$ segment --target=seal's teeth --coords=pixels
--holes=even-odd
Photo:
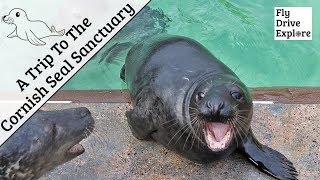
[[[231,138],[231,128],[225,135],[221,141],[217,141],[214,136],[210,131],[207,131],[205,132],[206,138],[207,143],[210,149],[215,150],[220,150],[226,148],[227,145]]]
[[[215,143],[214,138],[214,137],[209,131],[208,135],[208,139],[210,146],[214,146]]]

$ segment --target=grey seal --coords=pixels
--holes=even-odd
[[[297,179],[297,172],[292,163],[283,155],[277,151],[260,143],[255,137],[250,126],[253,112],[251,95],[245,84],[240,81],[236,74],[199,43],[189,38],[178,36],[159,36],[147,40],[132,47],[128,53],[122,70],[121,77],[127,84],[132,99],[133,109],[126,113],[129,126],[134,136],[139,139],[152,139],[183,156],[195,162],[202,163],[209,163],[226,157],[237,150],[243,153],[253,164],[266,173],[278,179]]]
[[[82,154],[86,150],[78,143],[85,138],[93,131],[94,125],[94,120],[91,115],[90,111],[86,108],[72,108],[74,109],[69,109],[54,111],[38,111],[0,147],[0,179],[5,180],[13,179],[16,180],[25,180],[36,179],[58,166]]]

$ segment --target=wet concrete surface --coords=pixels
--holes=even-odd
[[[125,111],[130,109],[130,105],[122,103],[96,104],[50,104],[46,105],[41,109],[46,110],[62,109],[83,106],[89,108],[96,121],[96,128],[95,133],[80,143],[87,149],[84,154],[69,162],[56,168],[55,170],[41,178],[43,180],[77,180],[82,179],[86,180],[119,179],[199,179],[235,179],[264,180],[272,178],[261,172],[251,164],[248,160],[238,153],[235,153],[224,160],[214,162],[208,165],[203,165],[194,163],[184,158],[156,143],[152,141],[141,141],[134,138],[131,134],[126,122]],[[287,158],[293,162],[299,174],[299,179],[314,180],[320,179],[320,105],[292,105],[275,104],[271,105],[255,105],[252,126],[257,138],[263,143],[283,153]]]

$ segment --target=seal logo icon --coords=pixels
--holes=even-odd
[[[5,23],[15,25],[15,30],[6,37],[11,38],[17,37],[21,39],[21,40],[28,41],[32,44],[36,46],[42,46],[46,44],[43,40],[45,38],[52,36],[62,36],[65,34],[65,30],[57,31],[54,26],[49,27],[45,22],[38,20],[30,20],[28,17],[26,12],[22,9],[18,8],[15,8],[10,11],[8,15],[3,16],[2,19]]]

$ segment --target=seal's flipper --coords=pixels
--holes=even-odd
[[[17,33],[16,28],[14,31],[7,36],[9,38],[17,37]]]
[[[127,50],[132,46],[133,46],[133,44],[129,42],[123,42],[125,43],[120,43],[115,46],[110,52],[110,53],[106,59],[105,59],[107,64],[116,63],[117,63],[117,58],[121,53],[126,51]],[[126,53],[125,54],[126,56]]]
[[[121,69],[120,76],[120,77],[125,83],[125,65],[123,65]]]
[[[106,61],[107,64],[114,63],[112,62],[116,62],[115,60],[119,55],[122,52],[129,49],[133,44],[129,42],[126,42],[122,43],[116,43],[103,53],[100,60],[99,61],[100,64],[102,61]]]
[[[105,60],[105,58],[109,55],[110,51],[118,45],[118,43],[116,43],[113,45],[102,54],[100,59],[98,63],[100,63]]]
[[[138,139],[143,140],[147,140],[152,139],[152,134],[157,131],[157,129],[154,120],[159,116],[160,112],[157,111],[162,108],[163,105],[161,100],[153,95],[148,89],[144,89],[139,92],[137,96],[135,96],[135,104],[133,104],[134,108],[134,109],[131,110],[126,112],[127,120],[130,128],[134,136]],[[150,107],[152,107],[155,109],[150,110]],[[145,95],[148,94],[147,96]]]
[[[62,37],[65,33],[65,30],[64,29],[58,32]]]
[[[126,112],[126,115],[129,126],[132,133],[137,139],[142,140],[150,140],[151,138],[151,136],[153,125],[141,116],[144,110],[142,110],[138,107],[133,108],[135,109]]]
[[[283,155],[277,151],[259,143],[257,139],[254,136],[251,129],[250,130],[250,131],[244,142],[239,148],[249,159],[250,161],[260,169],[270,175],[278,179],[297,179],[298,174],[292,163]]]
[[[30,30],[28,31],[26,31],[27,38],[30,43],[37,46],[45,45],[46,43],[40,39]]]
[[[50,30],[53,34],[54,33],[53,35],[59,36],[63,36],[65,34],[65,30],[64,29],[60,31],[57,31],[53,25]]]

